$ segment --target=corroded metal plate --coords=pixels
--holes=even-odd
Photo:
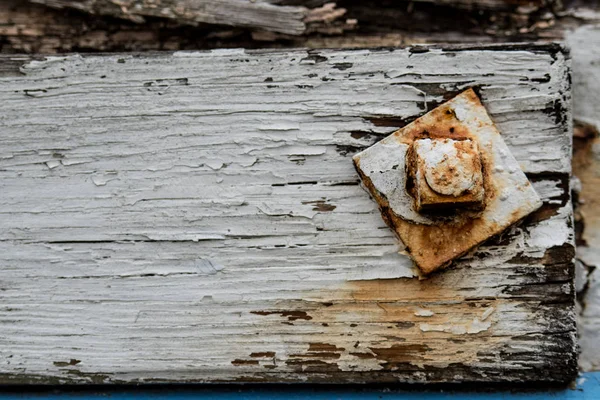
[[[408,252],[422,271],[426,274],[446,266],[453,260],[464,254],[490,237],[499,233],[540,207],[542,202],[508,148],[480,100],[473,90],[469,89],[357,155],[353,159],[364,184],[380,206],[383,218],[404,243]],[[407,188],[407,155],[414,142],[427,138],[434,139],[470,140],[478,144],[482,167],[485,207],[480,211],[467,209],[448,215],[434,215],[421,212],[419,204],[409,194]],[[412,167],[408,165],[409,174]]]

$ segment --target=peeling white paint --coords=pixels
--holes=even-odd
[[[424,332],[442,332],[451,333],[457,335],[472,334],[476,334],[488,330],[492,325],[491,321],[482,321],[478,318],[474,318],[470,323],[464,324],[430,324],[424,323],[420,324],[420,330]]]
[[[547,285],[549,296],[558,296],[544,274],[548,267],[539,262],[505,262],[517,256],[538,257],[550,242],[524,227],[509,231],[506,245],[488,244],[439,276],[419,281],[408,258],[399,253],[401,246],[381,219],[379,211],[359,185],[349,156],[358,148],[365,148],[396,127],[376,126],[369,118],[412,118],[424,112],[424,84],[443,85],[450,91],[468,84],[480,85],[485,102],[509,147],[526,172],[567,173],[570,141],[544,110],[548,102],[562,101],[558,85],[565,72],[564,58],[539,51],[453,51],[450,58],[441,50],[412,54],[407,50],[319,52],[328,60],[310,65],[300,62],[306,51],[254,52],[240,49],[150,56],[72,56],[28,63],[21,68],[24,76],[0,78],[0,112],[4,129],[0,146],[0,289],[0,373],[52,376],[62,381],[90,382],[89,374],[105,375],[104,381],[185,380],[208,381],[267,376],[270,381],[292,377],[301,382],[328,374],[296,371],[287,361],[308,352],[310,342],[341,347],[339,359],[321,359],[340,368],[335,377],[358,377],[350,371],[378,372],[374,380],[390,375],[399,381],[424,381],[460,355],[441,357],[453,335],[469,334],[469,345],[476,349],[484,347],[494,357],[483,368],[505,371],[507,381],[549,358],[518,360],[506,358],[506,343],[525,348],[529,354],[551,357],[541,350],[556,345],[560,333],[571,330],[568,303],[540,304],[539,297],[510,293],[529,284]],[[423,370],[380,373],[382,359],[361,358],[351,353],[425,342],[433,351],[424,355]],[[558,185],[541,180],[535,187],[546,202],[554,201]],[[160,95],[143,84],[169,79],[169,90]],[[474,353],[459,360],[468,368],[479,369],[482,361]],[[558,232],[570,216],[567,210],[549,219]],[[333,66],[339,62],[352,63],[353,78]],[[273,351],[273,357],[251,358],[251,353]],[[259,364],[233,365],[235,359],[257,360]],[[476,373],[460,372],[465,379],[486,379]],[[430,317],[413,315],[418,307],[433,313]],[[547,74],[552,78],[548,86],[534,82]],[[496,299],[493,314],[486,316],[489,299]],[[71,359],[82,360],[76,366],[60,367]],[[269,76],[278,87],[266,87]],[[550,332],[535,340],[519,340]],[[426,317],[430,326],[415,321]],[[427,100],[442,99],[427,93]],[[357,289],[371,283],[369,291]],[[295,317],[282,312],[302,312]],[[313,86],[300,90],[295,85]]]
[[[529,229],[529,237],[526,241],[527,245],[533,248],[549,248],[555,246],[559,246],[564,243],[572,242],[574,239],[574,233],[571,227],[565,224],[559,224],[554,220],[544,220]],[[558,213],[566,219],[570,216],[572,212],[570,203],[568,206],[559,209]]]
[[[60,161],[56,160],[50,160],[45,163],[46,165],[49,169],[53,169],[61,165]]]

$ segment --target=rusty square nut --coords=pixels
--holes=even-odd
[[[407,252],[425,275],[448,266],[451,262],[536,210],[542,205],[542,201],[518,163],[477,95],[472,89],[468,89],[353,157],[355,165],[365,187],[378,204],[384,220],[400,238]],[[443,210],[452,207],[452,212],[432,212],[427,210]]]
[[[415,209],[420,212],[428,212],[443,211],[455,209],[465,209],[480,210],[484,208],[485,194],[481,158],[476,141],[468,139],[456,140],[445,138],[425,138],[414,141],[408,150],[406,167],[407,177],[407,187],[409,192],[415,200]]]

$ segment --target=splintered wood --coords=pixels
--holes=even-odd
[[[576,375],[572,213],[569,192],[571,116],[569,106],[568,61],[559,46],[525,45],[482,48],[425,48],[369,51],[247,51],[239,50],[145,55],[70,56],[31,60],[24,57],[0,59],[0,210],[0,381],[7,383],[227,382],[332,382],[567,381]],[[468,87],[476,87],[505,141],[544,202],[523,224],[487,242],[442,273],[421,281],[373,202],[360,186],[351,157]]]
[[[121,1],[116,4],[114,0],[29,0],[33,3],[43,4],[55,8],[70,8],[97,15],[103,15],[125,19],[140,23],[145,22],[145,18],[164,18],[183,25],[213,24],[258,29],[292,35],[301,35],[307,33],[311,24],[328,23],[343,16],[347,10],[340,8],[336,8],[335,3],[329,3],[325,0],[298,1],[295,5],[285,5],[286,1],[270,0],[253,1],[241,0],[141,0],[131,0]]]

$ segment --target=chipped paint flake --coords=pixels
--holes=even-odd
[[[58,160],[52,160],[45,162],[46,166],[50,169],[53,169],[61,165],[61,162]]]
[[[442,332],[451,333],[457,335],[472,334],[476,334],[487,330],[491,327],[492,323],[488,321],[482,321],[478,318],[474,318],[470,323],[466,324],[433,324],[423,323],[419,325],[421,331],[426,332]]]
[[[484,312],[481,317],[481,321],[485,321],[495,310],[495,308],[493,307],[488,307]]]
[[[414,314],[415,316],[430,317],[434,315],[434,312],[430,310],[425,309],[421,309],[419,308]]]

